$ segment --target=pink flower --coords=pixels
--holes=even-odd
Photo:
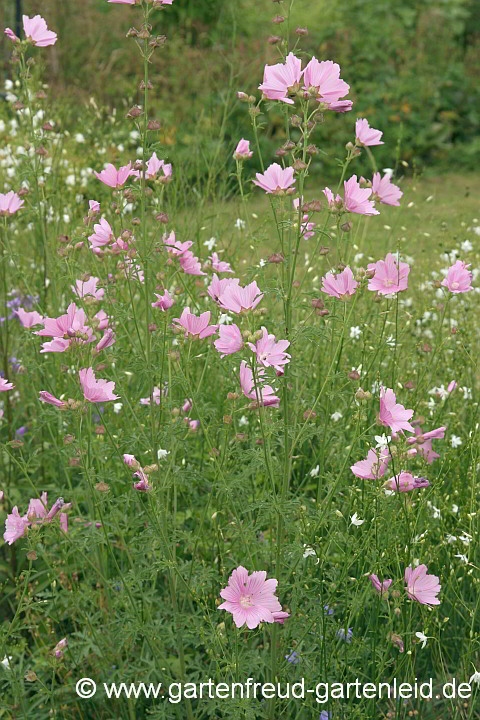
[[[290,342],[286,340],[276,341],[275,335],[268,333],[266,328],[262,326],[263,335],[255,345],[248,343],[251,350],[256,353],[257,363],[265,367],[273,367],[278,373],[283,373],[282,366],[286,364],[290,361],[291,355],[284,351],[289,347]]]
[[[370,215],[380,214],[375,208],[373,202],[368,200],[373,190],[366,188],[362,189],[357,181],[357,176],[353,175],[349,180],[344,182],[344,201],[346,209],[350,212],[359,214]]]
[[[239,279],[237,278],[233,279],[227,278],[220,280],[216,274],[214,274],[212,280],[211,284],[207,288],[208,293],[213,300],[218,303],[221,296],[226,289],[230,284],[239,284]]]
[[[273,612],[274,622],[278,623],[283,625],[285,621],[289,616],[290,618],[290,614],[284,611],[281,611],[277,612]]]
[[[392,253],[388,253],[384,260],[380,260],[375,263],[368,263],[368,271],[374,271],[373,277],[369,279],[368,289],[383,295],[389,295],[406,290],[408,286],[409,265],[404,262],[400,262],[397,266],[397,260]]]
[[[234,272],[231,267],[229,263],[221,261],[217,253],[213,252],[209,258],[212,263],[212,268],[218,272],[222,273],[232,273]]]
[[[5,28],[4,33],[12,42],[19,42],[20,40],[10,28]]]
[[[267,169],[264,174],[256,173],[256,180],[253,180],[253,183],[262,188],[268,194],[282,195],[295,184],[294,174],[294,170],[291,166],[284,169],[277,163],[272,163]],[[293,188],[289,191],[292,192]]]
[[[250,149],[249,141],[242,138],[239,142],[233,155],[234,159],[239,160],[244,160],[252,157],[253,153]]]
[[[7,391],[12,389],[16,387],[6,379],[2,377],[0,377],[0,392]]]
[[[211,335],[217,331],[218,327],[217,325],[209,326],[210,317],[211,315],[210,310],[203,313],[198,317],[194,314],[190,313],[190,308],[186,307],[179,318],[173,319],[173,323],[178,327],[184,329],[186,338],[190,335],[194,339],[203,339]]]
[[[62,659],[64,655],[63,649],[64,651],[68,645],[68,641],[67,638],[64,638],[58,642],[52,652],[54,656],[58,659]]]
[[[71,303],[67,309],[67,313],[57,318],[44,318],[44,328],[33,333],[37,335],[56,338],[52,343],[43,343],[41,353],[50,352],[64,352],[70,346],[71,342],[86,343],[94,342],[95,338],[91,328],[85,325],[86,317],[84,310],[77,308],[75,303]]]
[[[433,575],[427,575],[427,565],[420,565],[413,570],[411,566],[406,568],[404,577],[406,584],[405,589],[409,598],[417,601],[422,604],[431,605],[436,605],[440,604],[440,600],[436,596],[439,592],[441,588],[438,577]]]
[[[101,300],[104,296],[104,289],[97,289],[97,283],[99,282],[99,278],[95,277],[92,277],[87,281],[76,280],[76,286],[71,286],[72,292],[80,298],[83,298],[87,296],[91,296],[97,300]]]
[[[125,465],[126,463],[129,467],[133,467],[134,469],[138,469],[140,466],[134,455],[130,454],[123,454],[123,458]]]
[[[452,380],[449,384],[447,388],[448,393],[449,393],[453,392],[456,388],[457,386],[457,382],[454,380]]]
[[[308,239],[316,234],[313,231],[317,223],[309,222],[309,217],[307,213],[304,213],[302,218],[301,231],[302,236],[306,239]],[[300,206],[300,198],[295,198],[293,201],[293,205],[294,209],[298,211]],[[303,197],[302,202],[303,204]]]
[[[388,591],[388,589],[392,583],[392,579],[388,579],[381,582],[376,574],[372,574],[368,576],[371,582],[373,587],[378,594],[382,595]]]
[[[275,623],[274,613],[282,612],[282,608],[275,594],[278,581],[274,579],[267,580],[265,571],[253,572],[250,576],[244,566],[239,566],[230,576],[227,587],[221,590],[220,595],[225,601],[218,607],[231,613],[237,629],[241,627],[246,623],[249,629],[254,629],[262,622]]]
[[[63,339],[59,338],[55,338],[54,340],[43,343],[40,353],[57,352],[64,352],[69,349],[72,340]]]
[[[337,101],[328,102],[328,109],[337,112],[342,113],[346,112],[351,111],[353,105],[352,101],[348,100],[341,100]]]
[[[351,467],[351,469],[354,475],[361,478],[374,480],[383,476],[388,466],[389,456],[388,448],[383,448],[378,452],[374,449],[369,449],[366,460],[359,461]]]
[[[180,241],[176,241],[176,236],[173,230],[168,236],[164,233],[163,241],[168,253],[172,255],[181,255],[188,250],[193,245],[193,241],[187,241],[184,243],[180,243]]]
[[[182,407],[182,411],[185,415],[186,414],[190,412],[193,406],[193,400],[190,398],[184,399],[184,403]]]
[[[100,203],[97,201],[93,200],[89,200],[89,212],[93,214],[97,214],[100,210]]]
[[[111,227],[105,219],[101,218],[99,222],[93,226],[94,233],[87,238],[91,244],[90,246],[92,249],[102,247],[110,243],[114,238],[113,232]]]
[[[4,541],[10,545],[23,536],[29,524],[25,517],[20,516],[17,505],[12,509],[12,513],[7,516],[5,523]]]
[[[94,351],[94,354],[97,354],[102,351],[102,350],[112,346],[116,341],[116,337],[112,329],[108,328],[104,333],[101,339],[97,344]]]
[[[301,60],[292,53],[289,53],[285,63],[279,63],[271,66],[266,65],[264,69],[264,79],[259,88],[268,99],[281,101],[290,104],[294,104],[293,100],[287,97],[298,89],[302,75],[301,64]]]
[[[163,311],[167,310],[173,305],[174,301],[170,296],[167,289],[164,293],[165,294],[161,295],[156,293],[155,294],[157,301],[151,303],[151,307],[159,308]]]
[[[408,442],[412,444],[416,442],[419,451],[426,459],[427,463],[431,464],[436,459],[441,456],[433,450],[432,445],[433,439],[443,439],[447,428],[443,426],[427,433],[422,433],[421,426],[415,426],[415,430],[416,438],[409,438]]]
[[[169,178],[172,174],[172,164],[166,164],[164,160],[159,160],[155,152],[154,152],[147,163],[147,168],[145,177],[149,180],[154,180],[159,170],[163,170],[163,175],[158,179],[163,180]],[[137,177],[141,177],[142,173],[137,170],[132,170],[131,174]]]
[[[327,200],[328,204],[330,210],[337,210],[343,208],[343,202],[341,197],[338,193],[335,198],[332,192],[327,186],[323,191],[323,192]]]
[[[472,273],[467,268],[471,266],[466,264],[462,261],[458,259],[448,270],[447,275],[442,282],[441,285],[448,288],[449,291],[455,294],[467,292],[472,289],[471,280],[472,282]]]
[[[136,0],[108,0],[109,3],[116,4],[120,4],[135,5]]]
[[[5,194],[0,193],[0,216],[7,216],[12,215],[24,205],[24,202],[15,192],[11,191]]]
[[[426,478],[413,476],[413,475],[407,472],[401,472],[400,475],[391,478],[383,484],[385,488],[394,492],[409,492],[413,490],[429,486],[429,482]]]
[[[396,396],[392,389],[386,389],[382,387],[380,393],[380,410],[378,418],[380,424],[390,428],[395,433],[402,432],[405,430],[414,433],[414,429],[408,421],[414,415],[414,410],[409,409],[405,409],[403,405],[396,403]]]
[[[258,398],[262,405],[266,407],[270,406],[274,407],[278,407],[280,403],[280,398],[274,395],[275,391],[271,386],[262,384],[264,370],[257,370],[257,384]],[[257,405],[257,395],[254,384],[253,372],[243,360],[240,366],[240,384],[244,395],[248,398],[255,401]]]
[[[191,251],[186,251],[180,256],[179,261],[180,265],[183,269],[184,273],[194,275],[206,275],[206,273],[201,270],[201,264],[198,257],[194,256]]]
[[[23,327],[28,328],[37,325],[42,324],[44,319],[37,311],[28,312],[21,308],[17,309],[19,310],[14,311]]]
[[[59,408],[64,408],[67,404],[54,396],[47,391],[40,391],[39,395],[39,399],[43,402],[53,405]]]
[[[223,358],[227,355],[235,353],[243,348],[244,344],[241,332],[237,325],[233,324],[228,326],[224,325],[219,325],[219,339],[215,340],[214,344],[217,351],[221,354],[221,358]]]
[[[103,330],[107,328],[108,326],[109,318],[107,314],[104,310],[100,310],[100,311],[96,313],[94,317],[97,322],[95,325],[99,330]]]
[[[340,78],[340,66],[332,61],[318,61],[314,56],[305,68],[303,76],[304,84],[304,88],[309,95],[315,95],[318,102],[326,103],[332,109],[336,109],[331,105],[335,106],[339,100],[348,93],[350,86]],[[342,101],[350,105],[349,110],[352,104],[351,101]]]
[[[56,44],[57,39],[57,34],[48,30],[46,22],[39,14],[31,18],[23,14],[23,27],[26,39],[32,42],[36,46],[43,47]]]
[[[87,369],[83,369],[79,371],[79,376],[85,399],[91,402],[103,402],[115,400],[120,397],[113,394],[115,387],[115,383],[112,381],[109,382],[103,379],[96,379],[92,366]]]
[[[322,279],[322,291],[333,297],[351,296],[356,292],[357,284],[353,276],[352,270],[347,266],[342,272],[335,275],[331,271]]]
[[[368,121],[365,119],[356,119],[356,143],[363,146],[371,146],[383,144],[385,143],[379,139],[383,136],[383,132],[370,127]]]
[[[114,165],[109,163],[100,173],[94,172],[95,176],[103,183],[115,189],[123,186],[129,176],[133,174],[130,161],[127,166],[122,167],[117,171]]]
[[[253,310],[263,298],[263,294],[258,287],[255,281],[245,287],[241,287],[238,283],[238,280],[233,279],[227,281],[225,288],[219,297],[218,301],[221,307],[235,313],[240,313],[249,310]]]
[[[403,195],[403,193],[398,186],[391,182],[391,176],[388,172],[382,179],[379,171],[373,174],[372,187],[373,195],[376,196],[381,203],[393,206],[399,206],[400,204],[399,200]]]

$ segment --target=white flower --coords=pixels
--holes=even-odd
[[[480,226],[476,226],[472,228],[472,229],[475,234],[480,236]]]
[[[360,327],[358,326],[352,326],[350,329],[350,338],[355,340],[359,338],[362,332]]]
[[[469,545],[472,539],[470,535],[464,534],[465,535],[460,535],[459,538],[464,545],[467,546]]]
[[[459,437],[455,435],[452,435],[450,439],[451,444],[452,448],[455,448],[460,446],[461,444],[462,446],[462,439]]]
[[[359,519],[356,512],[351,517],[351,524],[357,527],[361,526],[365,521],[366,520]]]
[[[159,449],[157,452],[157,456],[158,460],[161,460],[166,459],[166,458],[170,453],[171,452],[163,449]]]
[[[6,656],[6,654],[4,658],[1,662],[1,666],[2,665],[6,668],[10,668],[9,661],[13,659],[12,656]]]
[[[396,343],[396,340],[394,336],[390,335],[386,340],[386,344],[390,347],[395,347]]]
[[[77,143],[83,143],[85,142],[85,138],[83,134],[82,133],[78,133],[75,135],[75,139]]]
[[[421,632],[416,632],[415,634],[417,638],[421,641],[422,645],[422,648],[426,648],[425,647],[429,638],[428,636]]]
[[[211,237],[210,239],[205,241],[202,245],[206,246],[209,251],[212,251],[213,248],[216,247],[217,241],[215,237]]]
[[[457,539],[457,537],[453,535],[449,534],[447,534],[446,537],[447,543],[452,543],[456,541]]]
[[[456,554],[454,557],[460,558],[461,562],[468,564],[468,557],[464,554]]]
[[[469,683],[471,686],[474,681],[477,685],[480,685],[480,671],[475,670],[474,674],[470,677],[469,682]]]
[[[239,421],[239,426],[248,426],[249,422],[248,418],[244,415],[243,414]]]
[[[265,266],[266,264],[266,262],[262,257],[259,261],[259,267],[261,268]]]
[[[388,448],[388,443],[392,442],[391,441],[391,436],[387,436],[384,434],[381,436],[375,436],[376,445],[376,449],[380,449],[383,450]]]
[[[219,321],[218,321],[220,325],[227,324],[231,323],[233,319],[231,316],[225,313],[222,313],[220,316]]]
[[[360,260],[364,257],[364,254],[360,252],[358,253],[356,253],[353,259],[353,260],[355,264],[358,264]]]
[[[308,546],[305,544],[302,546],[306,549],[305,550],[303,554],[303,558],[305,559],[311,556],[317,558],[316,553],[314,549],[310,546]],[[320,560],[318,557],[315,564],[319,564]]]
[[[473,250],[473,246],[471,242],[468,240],[465,241],[461,243],[461,247],[462,251],[467,252]]]
[[[465,400],[472,399],[472,391],[471,389],[466,387],[467,386],[464,386],[459,389],[463,391],[463,399]]]
[[[239,218],[238,217],[235,223],[235,228],[239,230],[241,230],[245,229],[246,224],[245,221]]]
[[[115,414],[119,414],[123,406],[123,403],[114,403],[113,407],[114,411]]]
[[[454,504],[452,506],[452,513],[454,513],[454,514],[458,513],[459,509],[458,505]]]
[[[335,422],[339,421],[343,416],[341,412],[337,411],[331,415],[331,419]]]
[[[319,476],[320,466],[318,465],[309,472],[311,473],[309,473],[312,478]]]

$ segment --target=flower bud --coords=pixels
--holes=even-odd
[[[306,28],[297,27],[295,31],[295,33],[299,36],[307,36],[308,34],[308,29]]]
[[[276,24],[280,24],[284,22],[285,21],[285,17],[280,15],[276,15],[276,16],[272,18],[272,23]]]
[[[269,35],[267,42],[272,45],[275,45],[282,41],[282,38],[278,36],[272,35],[270,37]]]
[[[241,91],[237,91],[237,99],[243,102],[248,102],[249,98],[247,94],[245,92]]]

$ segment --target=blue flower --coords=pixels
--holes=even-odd
[[[287,661],[294,664],[298,664],[300,662],[300,658],[297,654],[295,650],[290,654],[288,654],[284,656]]]
[[[336,634],[337,638],[338,638],[347,642],[348,643],[350,643],[352,639],[353,633],[353,632],[352,628],[348,628],[348,630],[346,634],[344,628],[340,628],[337,632]]]

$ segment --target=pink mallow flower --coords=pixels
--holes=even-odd
[[[26,15],[23,15],[23,27],[26,40],[40,47],[44,47],[55,44],[57,40],[57,34],[48,30],[46,22],[39,14],[31,18]],[[4,32],[12,41],[16,42],[20,39],[12,32],[10,28],[6,28]]]
[[[405,472],[401,472],[399,475],[391,478],[384,483],[384,488],[393,492],[409,492],[413,490],[429,486],[429,482],[426,478],[413,476],[411,473]]]
[[[94,231],[92,235],[88,236],[88,241],[89,239],[91,249],[95,249],[100,248],[112,242],[115,238],[110,224],[102,217],[98,223],[94,224],[93,229]]]
[[[349,212],[366,215],[376,215],[380,213],[375,208],[373,202],[368,199],[372,193],[371,188],[361,188],[357,180],[357,176],[353,175],[348,181],[344,181],[344,201],[345,207]]]
[[[109,3],[116,4],[120,4],[135,5],[136,1],[137,0],[108,0]]]
[[[304,213],[302,217],[301,230],[301,235],[306,239],[308,239],[316,234],[313,231],[317,224],[313,222],[309,222],[309,217],[307,213]],[[298,212],[300,208],[300,198],[295,198],[293,201],[293,205],[294,209]],[[303,197],[302,199],[302,205],[303,203]]]
[[[322,291],[333,297],[340,298],[346,296],[352,296],[355,292],[358,285],[353,276],[352,270],[347,266],[342,272],[335,275],[330,271],[322,280]]]
[[[381,139],[383,132],[370,127],[368,121],[365,119],[356,119],[356,144],[364,146],[371,146],[385,144]]]
[[[215,340],[214,345],[217,350],[221,355],[221,359],[242,349],[244,345],[244,343],[241,332],[236,324],[230,325],[219,325],[219,339]]]
[[[216,332],[219,327],[216,325],[209,326],[209,323],[211,315],[210,311],[207,311],[198,316],[190,312],[190,308],[186,307],[179,318],[172,319],[174,324],[185,331],[185,338],[190,336],[194,339],[203,339],[210,336]]]
[[[277,372],[282,374],[284,371],[282,366],[290,362],[291,355],[284,351],[289,347],[290,342],[286,340],[276,341],[275,335],[268,333],[266,328],[262,327],[263,336],[257,341],[255,345],[248,343],[251,350],[256,353],[257,363],[265,367],[273,367]]]
[[[264,78],[262,84],[258,87],[269,100],[278,100],[290,104],[294,104],[294,101],[287,96],[296,92],[299,88],[302,75],[301,64],[301,59],[297,58],[291,51],[286,59],[285,63],[279,63],[271,66],[266,65],[264,69]]]
[[[22,308],[18,308],[20,309],[14,311],[19,320],[23,327],[28,328],[38,325],[43,323],[44,317],[35,311],[30,312],[26,311]]]
[[[87,296],[91,296],[97,300],[101,300],[104,296],[104,289],[97,289],[97,283],[99,282],[99,278],[95,277],[90,277],[90,279],[86,281],[76,280],[76,286],[71,286],[72,292],[80,298],[84,298]]]
[[[221,261],[217,253],[213,252],[209,258],[212,264],[212,269],[220,273],[232,273],[234,272],[231,267],[230,264],[224,261]]]
[[[428,464],[430,464],[436,459],[441,456],[433,450],[432,443],[433,439],[443,439],[447,428],[444,426],[428,432],[423,433],[420,426],[415,426],[415,438],[409,438],[407,442],[409,444],[415,444],[418,450],[425,458]]]
[[[349,85],[340,78],[340,66],[332,61],[318,61],[314,56],[306,66],[303,75],[304,87],[307,95],[314,95],[317,101],[327,104],[330,109],[336,109],[339,99],[345,96],[349,90]],[[345,109],[351,109],[352,104],[351,101],[343,101],[343,105]]]
[[[257,392],[256,393],[252,371],[243,360],[240,366],[240,384],[244,395],[255,402],[255,406],[259,402],[265,407],[279,407],[280,402],[280,398],[275,395],[275,391],[271,386],[262,384],[263,376],[265,371],[261,369],[257,371]],[[257,400],[257,393],[258,391],[258,401]]]
[[[159,308],[163,311],[168,310],[174,304],[174,300],[170,296],[167,289],[163,295],[155,293],[157,300],[151,303],[151,307]]]
[[[244,287],[241,287],[236,279],[227,280],[224,290],[218,298],[218,303],[222,308],[235,313],[239,313],[254,309],[262,299],[263,295],[257,285],[255,281]]]
[[[28,527],[33,523],[51,522],[61,509],[64,511],[71,507],[71,503],[65,503],[63,498],[58,498],[48,512],[47,503],[47,493],[43,492],[40,499],[31,499],[28,507],[27,512],[24,516],[20,516],[17,505],[13,508],[12,513],[7,516],[5,523],[5,527],[4,540],[10,545],[23,536]],[[64,512],[60,512],[60,526],[64,532],[67,532],[68,526],[67,514]]]
[[[441,285],[448,288],[446,289],[455,294],[467,292],[473,289],[471,283],[473,275],[467,268],[471,266],[460,260],[457,260],[448,270],[447,275],[442,282]]]
[[[95,176],[103,183],[115,189],[123,186],[129,176],[133,174],[131,163],[130,161],[127,166],[120,167],[118,171],[113,164],[109,163],[100,173],[94,172]]]
[[[422,564],[414,569],[410,566],[406,567],[404,577],[406,584],[405,589],[409,598],[422,604],[431,605],[436,605],[440,604],[440,600],[436,597],[441,588],[438,577],[434,575],[427,575],[427,566]]]
[[[378,420],[381,425],[388,427],[395,433],[403,432],[405,430],[414,433],[414,428],[408,421],[414,415],[414,410],[410,409],[405,409],[403,405],[396,403],[396,396],[392,389],[386,389],[382,387],[380,393],[380,411],[378,416]]]
[[[239,142],[233,155],[234,159],[239,160],[243,160],[248,159],[252,157],[253,153],[250,149],[250,142],[242,138]]]
[[[194,256],[191,251],[186,251],[179,257],[179,262],[185,274],[196,275],[206,275],[206,273],[201,270],[201,264],[198,257]]]
[[[249,629],[254,629],[262,622],[275,623],[275,613],[282,613],[282,608],[275,593],[278,582],[276,579],[266,579],[266,571],[256,571],[250,575],[244,566],[239,566],[230,576],[227,587],[221,590],[220,594],[224,601],[218,608],[232,613],[236,627],[239,628],[246,624]]]
[[[343,209],[343,201],[340,195],[338,194],[334,196],[330,188],[326,187],[323,192],[327,200],[328,205],[330,210],[334,211],[335,210]]]
[[[368,576],[371,582],[374,589],[378,594],[383,595],[387,593],[388,589],[392,583],[392,579],[388,579],[381,582],[376,574],[372,574]]]
[[[0,377],[0,392],[7,391],[11,390],[12,389],[16,387],[10,382],[9,383],[7,379]]]
[[[24,202],[15,192],[11,191],[5,194],[0,193],[0,217],[12,215],[24,205]]]
[[[120,397],[113,394],[115,387],[115,382],[102,379],[96,379],[92,366],[87,369],[81,369],[79,372],[80,383],[82,387],[85,399],[90,402],[104,402],[116,400]]]
[[[64,402],[57,398],[47,391],[39,391],[39,399],[43,402],[47,403],[59,408],[65,408],[68,404]]]
[[[214,302],[219,303],[221,296],[226,289],[229,285],[234,284],[239,285],[239,278],[230,279],[230,278],[219,279],[217,275],[214,274],[211,282],[207,289],[208,293]]]
[[[291,167],[283,168],[277,163],[272,163],[263,174],[256,172],[256,180],[253,180],[253,183],[263,189],[268,194],[283,195],[287,192],[293,192],[293,187],[295,183],[294,174],[294,169]]]
[[[384,475],[388,465],[389,457],[390,459],[388,448],[381,448],[378,452],[374,449],[369,449],[366,460],[359,461],[351,467],[351,469],[354,475],[361,478],[374,480]]]
[[[375,273],[369,280],[368,285],[368,289],[383,295],[388,295],[403,291],[408,288],[408,276],[410,268],[408,264],[404,262],[397,262],[396,258],[392,253],[388,253],[384,260],[380,260],[375,263],[369,263],[367,267],[368,271]]]
[[[373,196],[381,202],[381,203],[393,206],[399,206],[400,204],[399,200],[403,195],[403,193],[398,186],[391,182],[391,174],[387,173],[382,178],[379,172],[373,174],[372,186]]]

